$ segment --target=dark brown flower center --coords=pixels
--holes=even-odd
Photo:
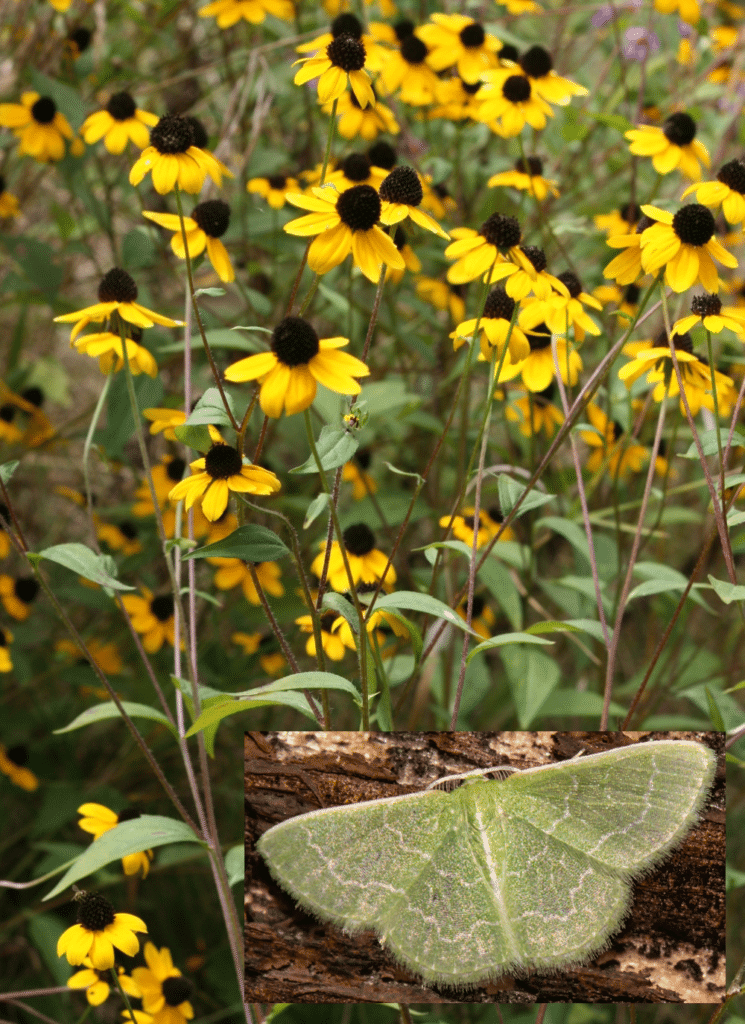
[[[698,295],[693,298],[691,304],[691,312],[702,317],[718,315],[721,311],[722,307],[721,301],[717,295],[711,294],[706,295]]]
[[[695,203],[684,206],[674,215],[672,225],[673,229],[683,243],[695,246],[703,246],[711,239],[715,232],[715,221],[711,212],[703,205]]]
[[[99,301],[103,303],[114,302],[131,303],[137,299],[138,289],[132,277],[124,270],[120,268],[113,268],[105,274],[99,285],[98,292]]]
[[[741,194],[745,194],[745,165],[741,160],[735,159],[724,165],[717,174],[717,179],[732,190]]]
[[[428,52],[428,48],[422,40],[412,33],[404,38],[400,46],[400,52],[402,57],[408,64],[416,66],[423,64]]]
[[[163,995],[168,1006],[175,1007],[186,1001],[191,993],[193,987],[190,981],[182,976],[170,976],[163,981],[162,986]]]
[[[305,319],[295,316],[291,316],[283,319],[275,328],[273,332],[271,347],[278,360],[285,365],[291,367],[308,364],[313,357],[319,353],[319,340],[315,330]]]
[[[371,163],[369,158],[366,154],[358,153],[351,153],[341,163],[340,168],[347,179],[351,181],[364,182],[370,177]]]
[[[675,145],[682,147],[691,143],[696,135],[696,124],[692,117],[687,113],[679,112],[671,115],[666,119],[663,125],[663,132],[668,141]]]
[[[203,149],[208,146],[208,136],[205,127],[199,119],[190,115],[186,115],[182,120],[192,127],[193,135],[193,146]]]
[[[106,106],[106,110],[114,120],[121,121],[125,121],[134,117],[136,109],[135,103],[131,95],[125,91],[114,93],[110,98]]]
[[[534,246],[520,246],[521,250],[523,254],[529,261],[537,272],[541,272],[545,270],[547,266],[547,262],[545,254],[541,248]]]
[[[205,456],[205,471],[214,479],[227,479],[232,476],[240,474],[242,467],[242,462],[240,454],[236,448],[223,443],[219,443],[212,446]]]
[[[266,179],[271,189],[280,191],[285,188],[287,181],[287,176],[279,174],[274,175],[269,175]]]
[[[551,346],[551,334],[548,327],[545,323],[540,323],[534,328],[532,332],[525,332],[530,346],[531,351],[535,351],[544,349]]]
[[[506,292],[502,286],[498,286],[491,291],[487,297],[484,309],[483,317],[494,319],[502,319],[508,321],[512,319],[516,303]]]
[[[419,206],[423,198],[423,190],[419,177],[414,169],[407,166],[401,165],[394,168],[386,177],[381,184],[379,190],[380,199],[393,203],[399,203],[410,206]]]
[[[362,70],[365,64],[366,54],[365,46],[360,39],[348,34],[342,34],[335,38],[328,45],[326,51],[329,59],[333,65],[348,73]]]
[[[357,556],[364,556],[368,554],[373,550],[375,541],[373,532],[365,523],[357,523],[347,528],[343,533],[343,538],[346,549],[351,553]]]
[[[531,92],[531,86],[529,80],[522,75],[512,75],[507,78],[503,84],[502,89],[503,96],[511,103],[515,104],[526,101],[530,98]]]
[[[172,617],[174,609],[174,603],[172,594],[164,594],[153,598],[150,602],[150,610],[157,620],[162,623],[166,622]]]
[[[107,926],[113,924],[115,919],[115,914],[113,905],[101,895],[94,893],[86,893],[78,898],[78,906],[77,923],[87,930],[93,932],[104,931]]]
[[[630,284],[626,289],[623,298],[624,302],[630,305],[634,305],[638,303],[641,292],[640,287],[634,284]]]
[[[521,173],[526,174],[532,177],[541,176],[543,171],[543,164],[541,159],[536,156],[530,156],[525,159],[519,157],[515,162],[515,170]]]
[[[371,185],[362,184],[351,188],[341,193],[336,203],[336,209],[342,221],[353,231],[368,231],[379,221],[381,212],[381,201],[377,192]]]
[[[519,223],[515,217],[510,216],[499,213],[494,213],[482,224],[479,233],[488,243],[503,251],[510,249],[519,244],[521,233]]]
[[[505,44],[500,51],[499,54],[500,60],[509,61],[516,63],[519,61],[519,50],[512,44]]]
[[[630,201],[624,206],[620,208],[620,215],[623,220],[630,224],[634,224],[639,220],[642,215],[641,209],[639,205]]]
[[[533,78],[541,78],[550,73],[553,67],[551,56],[544,48],[538,45],[534,45],[527,50],[519,60],[520,65],[525,74]]]
[[[67,38],[77,49],[80,55],[89,47],[92,36],[92,32],[86,28],[81,26],[71,31]]]
[[[342,13],[335,18],[331,24],[331,34],[335,39],[341,36],[346,35],[359,40],[362,36],[362,26],[358,18],[354,15],[350,13]]]
[[[141,811],[132,807],[130,807],[123,810],[117,814],[118,821],[119,823],[130,820],[135,820],[141,816]]]
[[[460,31],[459,36],[462,45],[467,48],[479,48],[484,44],[485,38],[485,32],[481,24],[474,21],[467,25]]]
[[[7,757],[12,763],[18,767],[23,767],[28,763],[29,755],[27,748],[22,745],[17,745],[7,750]]]
[[[485,606],[485,602],[483,596],[479,595],[474,595],[472,603],[472,619],[478,618],[482,613]]]
[[[197,205],[192,213],[192,217],[204,233],[210,237],[219,238],[225,233],[229,225],[230,213],[230,206],[221,199],[207,200]]]
[[[395,36],[399,42],[403,42],[407,37],[411,36],[415,28],[415,23],[408,19],[403,19],[393,25]]]
[[[40,97],[31,107],[31,113],[35,121],[40,124],[48,124],[52,122],[56,114],[57,110],[56,105],[52,99],[48,97]]]
[[[36,597],[40,588],[39,584],[33,576],[19,577],[15,582],[14,587],[14,592],[16,597],[25,604],[30,604]]]
[[[395,166],[397,159],[397,155],[395,149],[388,143],[380,140],[368,149],[368,156],[372,165],[380,168],[389,172]]]
[[[130,521],[125,520],[119,524],[119,529],[123,536],[128,540],[133,540],[137,538],[138,532],[136,526]]]
[[[558,279],[566,286],[572,298],[578,298],[582,291],[582,284],[578,277],[571,271],[565,271],[558,275]]]
[[[186,465],[185,460],[179,457],[174,457],[168,464],[166,467],[166,474],[169,479],[178,482],[182,479]]]
[[[190,119],[175,115],[166,115],[160,119],[150,132],[150,142],[161,155],[170,155],[184,153],[195,143],[195,131]]]

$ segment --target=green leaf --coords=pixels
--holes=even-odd
[[[582,628],[569,622],[553,620],[548,620],[536,623],[526,628],[525,632],[533,635],[538,634],[558,632],[582,632]]]
[[[317,452],[324,470],[334,469],[349,461],[357,450],[359,443],[348,431],[326,425],[322,429],[316,443]],[[319,472],[315,458],[312,454],[305,463],[290,470],[292,474],[309,474]]]
[[[477,572],[478,580],[487,587],[490,593],[505,613],[513,630],[520,631],[523,623],[523,614],[522,599],[512,576],[505,565],[496,557],[488,557]],[[494,556],[498,555],[498,549],[504,545],[498,543],[494,550]]]
[[[502,514],[506,517],[524,492],[526,487],[520,482],[505,474],[499,474],[498,481],[499,502]],[[515,515],[519,518],[531,510],[542,506],[553,500],[556,496],[531,489]]]
[[[81,879],[89,876],[106,865],[127,855],[173,843],[198,843],[206,848],[206,846],[185,823],[168,817],[156,815],[142,815],[138,818],[122,822],[103,834],[85,850],[51,891],[44,897],[44,901],[51,899]]]
[[[243,884],[245,880],[245,845],[242,843],[232,847],[226,852],[224,861],[230,887],[237,884]]]
[[[209,297],[220,297],[225,295],[226,293],[225,289],[220,287],[205,287],[195,290],[194,295],[195,298],[201,295],[205,295]]]
[[[183,424],[173,428],[177,439],[190,448],[203,454],[207,453],[214,445],[207,426],[190,426]]]
[[[519,644],[552,645],[553,641],[546,640],[541,637],[530,634],[526,632],[516,632],[512,633],[507,633],[492,637],[477,645],[469,654],[467,660],[469,661],[477,654],[486,650],[500,647],[511,644]]]
[[[717,437],[720,437],[723,450],[728,436],[726,431],[719,430],[715,429],[705,431],[700,434],[700,440],[702,449],[705,456],[718,454],[718,446]],[[686,453],[681,453],[679,457],[695,460],[699,458],[698,451],[693,441]],[[745,446],[745,435],[736,429],[733,433],[732,442],[732,446]]]
[[[183,560],[216,557],[237,558],[247,562],[257,562],[274,561],[289,554],[289,549],[273,531],[266,527],[256,524],[249,524],[239,528],[221,540],[194,550],[182,556]]]
[[[218,388],[210,388],[202,395],[183,426],[230,426],[230,420]],[[230,396],[226,393],[228,404],[235,417],[235,412]]]
[[[442,601],[429,595],[411,591],[399,591],[379,597],[374,608],[379,610],[402,609],[419,612],[443,619],[460,629],[473,635],[477,635],[474,630],[467,627],[465,621],[455,611]]]
[[[119,582],[112,573],[116,573],[116,564],[110,556],[97,554],[89,548],[81,543],[74,542],[56,545],[45,549],[38,553],[39,557],[43,558],[65,567],[89,580],[98,584],[113,589],[130,591],[136,588]]]
[[[330,495],[326,492],[321,492],[308,506],[303,524],[303,529],[307,529],[326,508],[330,500]]]
[[[86,709],[66,726],[52,731],[56,734],[61,734],[79,729],[103,720],[114,719],[122,721],[118,708],[112,700]],[[173,727],[163,712],[148,705],[134,702],[122,701],[123,708],[131,718],[146,718],[164,725],[175,734]]]
[[[5,484],[7,484],[13,475],[16,469],[19,464],[19,460],[14,460],[0,465],[0,479]]]
[[[717,579],[711,575],[708,575],[709,582],[721,601],[726,604],[730,604],[737,601],[741,601],[745,600],[745,585],[734,585],[727,581]]]
[[[599,123],[609,127],[613,128],[622,134],[634,127],[626,118],[618,114],[612,114],[594,113],[585,108],[583,113]]]
[[[523,644],[510,644],[499,648],[499,654],[507,675],[515,706],[520,729],[528,729],[538,715],[549,696],[560,682],[560,669],[555,660],[534,647]]]
[[[707,702],[712,723],[715,729],[720,732],[726,732],[726,728],[723,717],[714,697],[709,688],[705,686],[704,689],[706,696]]]
[[[564,537],[589,566],[590,562],[590,557],[587,539],[584,529],[577,523],[563,517],[549,516],[540,518],[536,523],[536,528],[541,527],[546,528]]]
[[[413,478],[419,483],[422,483],[424,478],[418,473],[405,471],[398,468],[389,462],[382,462],[387,467],[389,471],[396,475]]]

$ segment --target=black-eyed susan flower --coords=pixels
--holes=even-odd
[[[383,265],[403,270],[405,263],[392,240],[379,226],[382,204],[377,192],[371,185],[358,185],[340,193],[333,187],[313,188],[311,195],[292,195],[287,198],[294,205],[311,212],[284,225],[286,233],[303,236],[317,235],[308,251],[308,266],[317,273],[323,274],[340,264],[351,251],[354,263],[372,283],[378,283]]]
[[[278,648],[277,640],[273,634],[268,634],[261,637],[258,647],[259,659],[259,663],[262,670],[270,677],[275,678],[287,672],[288,664],[284,656]],[[236,634],[232,635],[235,639]]]
[[[375,546],[375,538],[371,529],[364,522],[350,525],[342,534],[352,576],[352,584],[365,583],[379,583],[388,562],[387,556]],[[342,592],[348,590],[350,585],[338,541],[333,540],[328,565],[328,580],[335,591]],[[312,563],[311,569],[320,579],[325,558],[326,542],[321,543],[321,552]],[[396,582],[396,574],[392,564],[386,573],[384,586],[389,588]]]
[[[516,303],[500,285],[490,291],[487,296],[483,312],[480,318],[473,318],[459,324],[450,336],[454,341],[455,350],[471,339],[478,324],[482,357],[487,361],[491,359],[492,350],[496,348],[497,358],[501,356],[509,335],[509,351],[512,362],[518,362],[529,354],[530,348],[527,338],[519,323],[519,318],[512,324]]]
[[[637,224],[634,232],[611,235],[606,239],[606,244],[613,248],[623,249],[604,269],[603,273],[605,277],[613,279],[620,285],[631,285],[642,275],[641,250],[641,237],[643,232],[656,222],[650,217],[643,215]]]
[[[40,162],[60,161],[65,155],[65,139],[73,140],[73,131],[65,116],[58,110],[54,101],[49,97],[42,97],[36,92],[26,92],[22,94],[20,104],[0,103],[0,125],[10,128],[20,140],[18,155],[29,155]]]
[[[119,523],[108,523],[95,516],[96,534],[99,540],[115,551],[119,551],[125,555],[136,554],[142,550],[142,545],[138,538],[137,527],[131,521],[125,520]]]
[[[148,128],[156,125],[159,119],[157,115],[138,109],[132,97],[127,91],[112,94],[105,108],[88,116],[81,127],[80,132],[86,143],[92,144],[102,139],[107,150],[113,154],[121,154],[130,140],[142,151],[148,146],[150,139]]]
[[[219,518],[227,507],[230,492],[266,495],[280,491],[281,484],[274,473],[255,465],[244,462],[237,449],[221,442],[212,446],[205,456],[190,463],[192,475],[179,482],[169,493],[169,499],[173,501],[184,500],[187,511],[200,499],[203,513],[207,519],[213,522]]]
[[[147,587],[141,586],[141,595],[133,594],[125,594],[122,598],[123,606],[130,616],[133,628],[143,636],[142,644],[147,653],[157,653],[166,641],[175,647],[174,601],[172,594],[168,593],[156,596]]]
[[[429,49],[426,61],[437,73],[455,65],[459,76],[466,83],[476,82],[484,71],[497,67],[498,61],[497,55],[502,47],[501,41],[486,31],[480,23],[465,15],[434,13],[431,17],[431,23],[419,28],[419,34]]]
[[[158,504],[161,509],[165,507],[168,501],[168,495],[175,484],[181,481],[187,464],[184,459],[178,456],[166,455],[160,463],[152,467],[151,474],[152,482]],[[133,514],[139,517],[146,517],[154,514],[155,510],[147,480],[143,480],[135,492],[136,501],[131,510]]]
[[[57,944],[57,956],[67,956],[68,962],[74,966],[81,965],[87,956],[95,970],[107,970],[114,966],[114,947],[129,956],[134,956],[139,949],[139,940],[134,932],[147,932],[147,926],[139,917],[126,913],[115,913],[113,905],[100,894],[83,892],[76,895],[77,913],[77,923],[62,933]]]
[[[417,279],[415,284],[417,295],[424,300],[429,302],[438,310],[449,310],[451,319],[454,324],[460,323],[465,316],[464,285],[450,285],[445,281],[420,275]]]
[[[401,227],[397,226],[393,236],[394,243],[397,249],[404,259],[405,265],[405,269],[413,274],[417,274],[421,269],[421,262],[408,243],[407,236]],[[389,267],[386,272],[386,281],[390,279],[397,283],[403,278],[404,270]]]
[[[231,640],[242,648],[245,655],[250,656],[256,653],[259,649],[262,638],[262,634],[259,632],[249,634],[244,632],[234,632],[231,636]]]
[[[543,391],[534,393],[519,385],[520,394],[507,405],[505,413],[507,419],[518,424],[519,431],[526,437],[535,437],[542,433],[549,439],[554,436],[556,430],[564,421],[563,412],[555,402],[556,387],[553,382]]]
[[[635,203],[629,202],[607,214],[598,214],[593,217],[593,221],[598,228],[605,231],[607,235],[611,236],[634,232],[637,224],[642,217],[641,207]]]
[[[580,430],[580,436],[592,450],[584,465],[590,473],[597,473],[605,464],[612,479],[624,479],[631,473],[638,473],[649,456],[649,451],[633,437],[624,438],[624,429],[617,421],[611,420],[595,402],[589,402],[585,411],[588,419],[594,430]]]
[[[555,292],[567,299],[569,295],[568,289],[561,280],[548,272],[545,251],[538,246],[518,246],[519,264],[513,267],[500,264],[494,267],[489,276],[490,281],[498,280],[506,276],[507,271],[511,272],[505,286],[507,294],[517,300],[523,300],[532,293],[540,300],[546,300]]]
[[[447,239],[450,237],[435,220],[419,208],[423,198],[423,189],[419,176],[413,168],[403,165],[398,165],[383,180],[378,190],[379,197],[383,201],[380,217],[381,223],[388,225],[396,224],[407,217],[420,226]]]
[[[149,433],[155,435],[162,432],[165,439],[176,442],[177,438],[174,432],[175,427],[183,425],[188,417],[185,410],[172,408],[151,408],[141,410],[143,415],[150,422]],[[183,474],[183,466],[181,472],[174,482],[178,482]]]
[[[0,772],[6,776],[12,783],[27,792],[33,792],[39,787],[39,781],[35,774],[26,766],[28,759],[28,749],[22,745],[18,745],[6,750],[5,746],[0,742]]]
[[[241,585],[247,601],[254,606],[259,606],[261,601],[247,564],[239,559],[214,557],[208,559],[209,563],[218,567],[213,582],[218,589],[227,590]],[[282,597],[285,591],[281,581],[281,567],[275,562],[257,562],[252,565],[262,590],[273,597]]]
[[[650,205],[641,207],[645,213],[657,222],[641,234],[641,264],[646,272],[651,273],[665,267],[665,282],[676,292],[685,291],[699,279],[708,292],[719,291],[719,279],[713,259],[730,268],[738,267],[737,260],[714,237],[716,227],[714,217],[706,207],[700,204],[689,204],[682,207],[674,214]]]
[[[40,587],[34,576],[26,576],[15,578],[8,575],[0,575],[0,600],[8,614],[18,621],[25,621],[31,613],[32,605],[39,592]]]
[[[535,93],[545,101],[563,106],[567,105],[573,96],[588,96],[588,89],[568,79],[558,75],[553,69],[553,62],[550,54],[545,48],[539,45],[533,45],[520,56],[518,63],[523,72],[528,78]]]
[[[473,548],[475,525],[475,507],[464,507],[461,513],[452,518],[452,527],[450,514],[439,518],[439,525],[446,530],[451,525],[451,532],[456,539],[460,540],[468,546]],[[481,548],[497,535],[504,519],[498,504],[487,509],[482,507],[479,511],[479,522],[477,531],[477,547]],[[511,527],[507,527],[500,536],[500,541],[514,540],[514,534]]]
[[[556,187],[556,181],[543,177],[543,163],[540,157],[529,155],[526,159],[520,158],[516,161],[513,170],[499,173],[492,176],[487,182],[487,187],[512,187],[533,194],[538,200],[543,201],[550,192],[555,197],[559,197],[559,192]]]
[[[93,802],[87,802],[77,808],[77,812],[83,816],[78,823],[79,827],[84,831],[93,835],[94,841],[120,823],[140,817],[141,812],[134,808],[128,808],[118,813],[113,811],[101,804]],[[135,875],[141,871],[143,879],[147,876],[153,856],[153,850],[148,850],[126,855],[122,859],[123,870],[126,875]]]
[[[90,1006],[99,1006],[107,1000],[112,990],[108,973],[93,969],[89,956],[82,960],[83,969],[70,976],[66,983],[68,988],[75,989],[86,989],[86,998]],[[141,993],[139,988],[125,972],[124,968],[120,966],[117,970],[119,983],[126,994],[135,998],[140,998]]]
[[[43,390],[37,385],[26,387],[19,393],[12,391],[0,379],[0,438],[10,443],[20,442],[26,448],[38,447],[54,436],[55,430],[42,409],[45,397]]]
[[[371,451],[367,448],[358,448],[352,460],[344,464],[342,471],[342,480],[352,483],[352,495],[354,500],[361,500],[369,494],[375,493],[378,488],[376,483],[367,471],[371,462]]]
[[[383,140],[379,140],[368,148],[367,155],[372,165],[386,172],[391,171],[398,161],[398,156],[395,148],[389,143]]]
[[[14,444],[22,440],[23,433],[15,421],[18,410],[16,406],[11,402],[4,402],[0,407],[0,440],[4,441],[8,444]]]
[[[246,186],[247,192],[261,195],[273,209],[281,209],[285,206],[288,193],[297,192],[300,186],[296,178],[280,174],[256,177],[249,180]]]
[[[716,180],[693,184],[684,191],[681,198],[685,198],[694,191],[697,201],[707,207],[715,208],[721,205],[724,216],[730,224],[739,224],[745,220],[745,162],[736,158],[724,165],[717,174]]]
[[[427,112],[427,119],[443,118],[452,121],[477,120],[480,103],[479,93],[482,86],[480,80],[469,84],[456,76],[438,81],[436,96],[436,103]]]
[[[289,0],[216,0],[198,10],[199,17],[215,17],[220,28],[228,28],[243,20],[253,25],[262,23],[268,13],[284,21],[292,21],[295,15],[294,4]]]
[[[115,642],[105,642],[93,636],[85,640],[91,658],[105,675],[115,675],[121,673],[123,669],[123,662]],[[79,648],[75,642],[65,637],[55,642],[55,650],[80,664],[88,665],[88,660],[83,657]]]
[[[144,952],[147,967],[135,967],[132,972],[132,979],[141,992],[143,1011],[153,1015],[153,1024],[183,1024],[194,1017],[194,1011],[188,999],[193,989],[192,983],[174,966],[169,949],[163,946],[159,951],[154,944],[148,941],[145,945]]]
[[[397,38],[397,48],[389,53],[380,69],[380,84],[388,95],[398,92],[401,101],[412,106],[426,106],[435,101],[439,79],[428,63],[429,48],[421,36],[421,29],[411,26],[411,30]]]
[[[12,671],[12,662],[10,652],[10,643],[12,642],[13,636],[9,630],[0,628],[0,673],[6,673]]]
[[[80,353],[99,360],[99,368],[104,375],[120,371],[125,364],[125,352],[121,337],[108,331],[79,336],[70,343]],[[125,338],[126,354],[131,373],[135,376],[144,373],[151,377],[157,376],[158,368],[156,360],[147,349],[130,338]]]
[[[624,354],[631,355],[632,359],[619,370],[619,377],[628,388],[645,374],[647,383],[653,385],[652,398],[659,403],[669,397],[679,396],[678,380],[673,367],[669,340],[664,329],[656,339],[630,343],[624,346]],[[711,369],[707,363],[695,355],[690,334],[675,334],[672,339],[683,385],[691,414],[696,415],[702,407],[714,412]],[[737,394],[731,379],[715,369],[714,373],[719,414],[725,416],[729,414]],[[680,406],[684,413],[684,406],[681,398]]]
[[[602,305],[595,297],[585,292],[579,279],[573,272],[567,271],[558,275],[558,279],[565,285],[569,293],[568,297],[555,294],[549,297],[545,321],[553,333],[565,333],[571,326],[576,342],[583,342],[586,332],[598,336],[602,330],[584,310],[584,304],[600,311]]]
[[[265,414],[275,418],[281,416],[283,410],[290,415],[307,409],[315,399],[318,382],[338,394],[355,395],[360,393],[361,387],[354,378],[367,376],[370,372],[366,365],[348,353],[337,351],[348,343],[348,339],[339,337],[320,340],[313,327],[301,317],[285,317],[272,332],[271,351],[250,356],[231,365],[225,372],[225,378],[231,382],[260,381],[260,405]]]
[[[351,153],[338,163],[337,167],[326,176],[326,184],[331,185],[341,192],[353,187],[364,184],[371,186],[377,190],[386,176],[382,169],[373,165],[368,155],[363,153]]]
[[[328,103],[339,97],[349,87],[354,93],[361,107],[376,103],[370,78],[365,68],[366,50],[363,41],[347,34],[343,34],[333,39],[327,46],[323,54],[301,59],[294,63],[302,65],[294,77],[294,84],[302,84],[318,77],[317,89],[319,102]]]
[[[77,59],[87,50],[90,45],[93,35],[92,31],[86,27],[81,25],[71,30],[65,40],[65,49],[73,60]]]
[[[117,329],[120,319],[141,328],[150,328],[155,323],[168,327],[183,326],[183,322],[166,317],[142,306],[136,302],[138,290],[133,278],[123,269],[113,268],[105,274],[98,288],[99,303],[74,312],[55,317],[53,322],[68,323],[76,323],[70,335],[72,342],[90,322],[109,321],[109,326]]]
[[[375,102],[362,107],[353,92],[344,92],[337,100],[337,130],[344,139],[361,138],[371,142],[382,132],[394,135],[399,133],[400,128],[390,108],[378,99],[373,85],[372,89]],[[330,115],[333,104],[325,104],[322,109],[325,113]]]
[[[228,230],[230,215],[230,206],[222,200],[216,199],[199,203],[194,209],[190,217],[184,217],[184,228],[189,258],[196,258],[206,249],[210,262],[222,281],[231,283],[236,277],[228,253],[220,238]],[[143,211],[144,216],[170,231],[174,232],[170,243],[173,251],[181,260],[186,258],[180,219],[177,215]]]
[[[677,320],[672,327],[672,335],[682,334],[687,332],[698,323],[702,324],[706,330],[712,333],[719,333],[725,329],[729,329],[742,339],[745,332],[745,310],[739,307],[723,307],[720,298],[714,294],[695,295],[691,301],[691,314]]]
[[[19,209],[18,199],[14,195],[7,191],[5,178],[0,175],[0,218],[10,218],[18,215]]]
[[[489,126],[497,134],[507,138],[519,135],[526,124],[538,131],[546,127],[546,118],[554,116],[552,108],[534,89],[529,78],[514,67],[488,71],[484,76],[484,85],[479,94],[481,102],[478,112],[478,119]]]
[[[630,142],[629,150],[634,155],[651,157],[654,169],[660,174],[667,174],[677,168],[689,179],[699,180],[701,176],[701,163],[708,167],[710,163],[708,152],[701,142],[695,138],[697,127],[693,118],[685,112],[677,112],[668,117],[661,128],[650,125],[644,125],[626,132],[625,136]]]
[[[498,378],[500,382],[513,379],[520,376],[527,389],[533,392],[544,392],[555,378],[555,368],[551,345],[551,332],[545,323],[539,323],[530,331],[525,332],[531,349],[530,354],[517,364],[513,364],[506,358]],[[559,367],[562,380],[566,384],[575,385],[582,367],[581,357],[569,344],[566,338],[560,337],[556,341]]]
[[[326,611],[321,614],[321,641],[324,652],[332,661],[339,661],[343,659],[347,648],[338,633],[332,631],[332,627],[336,622],[338,617],[335,611]],[[301,632],[311,634],[306,642],[306,654],[315,658],[317,649],[313,628],[312,615],[306,614],[297,618],[295,622],[300,628]]]
[[[472,602],[471,627],[483,640],[489,639],[494,633],[494,628],[496,624],[496,617],[493,611],[488,605],[483,595],[474,594]],[[465,621],[467,617],[467,599],[463,599],[455,609],[456,613]]]
[[[483,275],[499,264],[504,277],[522,268],[532,272],[532,266],[520,251],[521,230],[517,218],[494,212],[481,226],[478,232],[468,228],[457,228],[450,233],[457,239],[445,249],[445,257],[457,260],[447,271],[447,281],[456,284],[466,283]],[[504,256],[510,256],[513,262],[507,265]]]
[[[130,185],[136,186],[141,183],[147,173],[152,172],[153,186],[159,194],[166,194],[178,186],[181,190],[194,194],[200,192],[207,174],[218,187],[222,180],[222,172],[214,157],[195,145],[195,131],[190,119],[175,115],[166,115],[150,130],[150,143],[132,167],[129,176]]]
[[[694,26],[698,23],[700,16],[700,8],[697,0],[654,0],[654,5],[657,11],[661,13],[676,13],[685,22]]]

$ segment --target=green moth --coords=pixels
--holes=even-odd
[[[275,879],[305,910],[352,933],[372,928],[385,948],[426,983],[463,989],[504,975],[556,970],[586,963],[608,945],[610,937],[620,928],[629,908],[631,881],[664,859],[695,823],[715,777],[716,756],[707,746],[693,741],[666,740],[642,743],[520,771],[502,768],[439,780],[422,792],[318,810],[279,823],[263,834],[256,845]],[[456,780],[462,783],[450,792],[438,787]],[[487,779],[484,775],[507,771],[507,778]]]

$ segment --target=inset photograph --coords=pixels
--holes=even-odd
[[[722,733],[636,732],[437,733],[288,732],[245,735],[246,863],[245,918],[245,999],[250,1002],[375,1002],[396,1003],[515,1002],[632,1002],[721,1003],[725,990],[725,788]]]

